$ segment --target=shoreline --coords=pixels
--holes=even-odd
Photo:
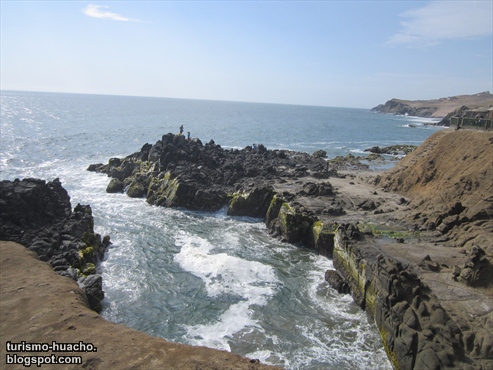
[[[204,146],[197,142],[193,147],[172,135],[153,145],[145,145],[142,150],[123,159],[111,158],[108,165],[96,164],[91,169],[110,174],[127,186],[127,195],[147,198],[149,203],[171,207],[191,206],[201,210],[215,209],[227,202],[229,215],[263,217],[271,235],[293,244],[300,244],[332,259],[339,275],[356,302],[372,316],[379,330],[390,361],[396,368],[412,369],[425,364],[431,368],[470,366],[480,369],[493,365],[492,335],[493,321],[492,285],[481,275],[491,267],[492,249],[487,247],[490,240],[491,208],[486,202],[476,211],[474,205],[479,201],[488,200],[475,190],[466,188],[457,196],[456,203],[444,208],[439,199],[444,185],[449,185],[451,174],[459,170],[458,178],[473,176],[484,194],[491,192],[484,180],[490,175],[474,162],[467,162],[468,173],[463,175],[463,167],[447,167],[446,162],[457,163],[456,155],[462,155],[462,160],[475,160],[461,149],[441,160],[442,144],[451,151],[453,140],[472,140],[470,153],[492,150],[493,135],[444,132],[434,135],[392,170],[377,172],[332,170],[322,165],[324,158],[285,151],[268,151],[264,148],[257,152],[250,149],[231,151],[235,158],[243,158],[243,169],[254,171],[261,181],[239,175],[221,147],[212,142]],[[214,178],[217,166],[230,172],[225,182],[213,187],[207,183],[207,194],[190,175],[200,173],[200,180]],[[411,177],[421,163],[429,163],[422,170],[426,176]],[[425,180],[426,192],[412,193]],[[441,167],[429,167],[431,162],[444,160]],[[465,234],[476,235],[474,239],[462,239]],[[234,178],[234,192],[227,181]],[[446,170],[449,178],[442,178],[440,172]],[[410,180],[410,190],[404,187]],[[190,197],[199,203],[189,203]],[[474,248],[478,243],[485,248]]]

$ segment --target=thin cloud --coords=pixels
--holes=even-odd
[[[459,39],[467,39],[471,38],[491,35],[493,32],[493,3],[490,1],[434,1],[421,8],[408,11],[400,15],[407,20],[401,22],[402,29],[388,40],[386,44],[391,45],[428,46],[437,44],[444,40]]]
[[[121,15],[116,13],[111,12],[102,10],[104,8],[109,8],[108,6],[89,4],[83,11],[84,14],[91,17],[102,19],[106,19],[118,21],[131,22],[138,22],[141,20],[136,19],[132,19]]]

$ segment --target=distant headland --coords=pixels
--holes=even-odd
[[[456,111],[472,110],[485,112],[493,115],[493,95],[488,90],[477,94],[469,95],[461,95],[429,100],[404,100],[394,98],[371,109],[371,111],[382,113],[391,113],[393,114],[435,118],[443,118]]]

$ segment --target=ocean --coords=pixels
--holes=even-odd
[[[0,180],[31,177],[52,180],[58,177],[70,195],[73,208],[78,203],[91,205],[98,234],[111,236],[112,244],[99,268],[104,280],[105,297],[101,314],[105,318],[171,341],[204,346],[230,351],[289,369],[391,369],[375,326],[348,295],[339,295],[324,282],[324,271],[333,268],[332,261],[305,249],[277,241],[268,235],[262,220],[227,216],[224,210],[214,213],[195,212],[150,206],[144,200],[105,192],[109,177],[85,170],[90,163],[106,163],[110,157],[123,157],[140,150],[145,143],[154,143],[168,132],[177,133],[180,126],[205,143],[211,140],[226,148],[243,148],[254,143],[263,144],[269,149],[287,149],[312,153],[319,148],[327,151],[329,158],[350,153],[360,156],[368,147],[401,144],[418,145],[439,128],[425,125],[430,119],[372,113],[366,109],[358,109],[160,98],[1,91],[0,153]]]

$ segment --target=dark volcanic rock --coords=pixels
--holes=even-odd
[[[21,181],[17,180],[13,181],[2,181],[0,184],[0,218],[1,222],[0,227],[0,238],[4,240],[16,241],[21,244],[26,245],[31,242],[41,229],[54,225],[62,224],[65,219],[71,215],[71,207],[70,200],[66,191],[61,185],[60,181],[57,179],[46,184],[45,181],[37,179],[26,179]]]
[[[327,270],[325,274],[325,279],[329,284],[331,287],[338,291],[338,293],[345,293],[345,294],[350,292],[350,290],[349,286],[344,279],[337,271],[333,270]]]
[[[49,262],[55,271],[59,274],[77,280],[85,279],[96,273],[96,265],[103,256],[105,249],[110,243],[108,235],[101,241],[100,235],[95,233],[91,207],[87,205],[77,205],[72,212],[69,195],[57,179],[47,183],[43,180],[35,179],[20,180],[0,182],[0,240],[13,241],[23,245],[38,254],[41,260]],[[86,290],[92,308],[98,312],[101,308],[100,301],[103,297],[102,285],[90,284],[90,291]],[[94,275],[89,281],[95,281],[99,275]]]
[[[148,203],[168,207],[182,207],[199,210],[214,211],[232,203],[230,214],[264,217],[273,194],[271,190],[267,191],[260,190],[259,184],[269,180],[290,179],[309,176],[319,179],[329,178],[328,168],[322,151],[310,155],[306,153],[267,149],[261,144],[254,148],[249,146],[241,150],[233,149],[224,149],[213,141],[203,145],[200,140],[194,139],[189,142],[182,136],[169,133],[153,145],[145,144],[140,151],[123,158],[111,158],[107,165],[96,164],[88,166],[88,170],[105,173],[113,178],[107,188],[108,192],[122,191],[126,189],[127,195],[134,197],[146,197]],[[330,192],[330,184],[327,184],[317,192]],[[252,207],[253,203],[258,201],[262,203]],[[248,204],[246,194],[250,194]],[[240,210],[242,203],[246,208]]]
[[[341,225],[338,230],[336,247],[334,251],[334,266],[348,283],[354,300],[369,313],[373,315],[389,358],[394,367],[402,369],[443,368],[458,366],[465,360],[465,351],[462,331],[441,305],[428,286],[421,281],[413,267],[383,255],[376,249],[359,247],[354,242],[354,236],[351,232],[352,228],[347,225]]]
[[[228,215],[237,216],[248,216],[260,218],[264,218],[269,207],[274,193],[272,186],[258,186],[248,193],[236,193],[232,200],[228,209]]]
[[[403,144],[399,145],[396,145],[385,147],[374,146],[365,150],[366,152],[370,152],[376,154],[402,155],[406,155],[414,151],[417,147],[418,146],[412,145]]]

